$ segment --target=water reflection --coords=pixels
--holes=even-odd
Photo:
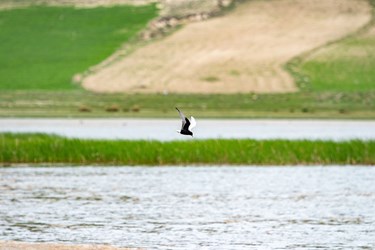
[[[137,167],[69,167],[65,168],[0,168],[0,240],[47,241],[77,243],[107,243],[120,246],[143,247],[154,249],[195,249],[199,248],[220,249],[276,248],[280,249],[303,248],[327,248],[331,249],[348,248],[375,249],[375,168],[367,167],[185,167],[157,167],[153,168]]]

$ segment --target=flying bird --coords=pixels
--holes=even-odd
[[[182,120],[182,126],[180,131],[176,131],[179,133],[183,135],[189,135],[193,136],[193,133],[191,132],[192,128],[194,128],[196,126],[196,122],[193,116],[191,116],[190,122],[188,118],[186,118],[184,114],[176,107],[176,109],[179,113],[180,116]]]

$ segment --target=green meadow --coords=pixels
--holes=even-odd
[[[347,93],[360,92],[364,93],[371,92],[375,92],[375,36],[370,36],[368,37],[355,37],[347,39],[339,44],[331,46],[325,51],[302,63],[301,67],[302,71],[309,79],[310,83],[308,87],[313,91],[320,92],[326,91]]]
[[[362,141],[356,140],[340,142],[327,141],[285,140],[198,140],[162,142],[158,141],[100,140],[92,140],[70,139],[53,135],[37,134],[20,134],[2,133],[0,137],[0,164],[7,165],[25,163],[69,164],[86,165],[98,164],[103,165],[174,165],[201,164],[270,165],[310,165],[321,164],[325,165],[336,164],[358,164],[375,165],[375,141]]]
[[[56,91],[81,89],[72,80],[74,75],[85,71],[91,66],[98,64],[109,56],[124,43],[134,39],[150,20],[157,16],[157,10],[154,4],[140,7],[128,6],[104,7],[85,9],[78,9],[71,7],[57,7],[35,6],[19,9],[0,11],[0,90],[14,91],[21,90],[31,91],[36,90],[51,90]]]
[[[370,23],[360,30],[336,43],[330,44],[318,50],[315,50],[300,58],[297,64],[297,70],[300,74],[297,80],[302,88],[306,88],[306,91],[320,92],[355,93],[375,93],[375,35],[375,20],[373,19]]]

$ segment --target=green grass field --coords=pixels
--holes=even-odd
[[[280,165],[321,164],[325,165],[332,164],[362,164],[375,165],[375,141],[360,141],[356,140],[343,142],[321,141],[312,141],[266,140],[262,141],[250,140],[199,140],[166,142],[152,141],[132,141],[120,140],[116,141],[104,140],[91,140],[69,139],[57,136],[38,134],[18,134],[2,133],[0,137],[0,164],[5,165],[21,163],[63,163],[85,165],[95,164],[110,165],[172,165],[205,164]]]
[[[152,19],[157,16],[157,10],[154,4],[140,7],[130,6],[120,6],[104,8],[78,9],[71,7],[52,7],[34,6],[29,8],[0,11],[0,90],[52,90],[56,91],[76,89],[81,88],[76,84],[72,84],[72,79],[75,74],[83,72],[92,66],[97,64],[109,56],[124,43],[135,37],[146,25]]]
[[[375,0],[369,0],[370,5],[373,7],[372,14],[372,20],[366,25],[352,34],[340,40],[306,53],[292,60],[287,67],[294,76],[301,89],[305,92],[314,92],[323,93],[327,92],[346,93],[375,93],[375,72],[374,68],[375,62]]]
[[[351,36],[338,43],[330,45],[318,52],[314,53],[303,60],[300,66],[301,71],[308,79],[308,87],[310,91],[322,92],[326,91],[351,93],[356,92],[375,92],[375,35],[361,32],[355,36]],[[374,29],[373,24],[370,29]]]
[[[364,92],[375,91],[375,40],[375,36],[367,39],[358,39],[354,38],[344,42],[338,46],[335,46],[332,50],[307,61],[302,64],[302,70],[309,78],[311,90],[321,92],[325,91],[353,93],[354,92]]]
[[[157,12],[154,5],[141,7],[120,7],[85,9],[79,9],[56,7],[36,7],[0,12],[0,117],[160,117],[176,117],[174,107],[177,106],[198,117],[245,118],[344,118],[375,119],[375,111],[375,34],[367,31],[375,27],[375,19],[364,28],[346,38],[301,56],[285,65],[295,78],[300,90],[297,94],[258,94],[216,95],[140,94],[136,95],[116,94],[97,94],[88,92],[71,82],[75,73],[83,72],[108,56],[124,42],[132,39]]]

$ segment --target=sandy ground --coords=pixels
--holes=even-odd
[[[27,249],[28,250],[120,250],[141,249],[139,248],[118,248],[110,246],[104,245],[67,245],[63,244],[47,243],[28,243],[24,242],[6,241],[0,241],[0,250],[23,250]]]
[[[375,39],[375,26],[373,25],[363,30],[355,37],[362,41],[361,43],[353,44],[349,46],[343,43],[339,43],[333,44],[329,46],[326,46],[313,53],[309,54],[305,59],[306,61],[310,60],[319,61],[323,61],[325,62],[335,60],[341,60],[345,58],[360,58],[363,62],[371,63],[372,61],[368,58],[374,58],[375,54],[375,49],[372,43],[366,43],[365,40],[370,39]]]
[[[189,24],[170,36],[150,44],[137,50],[129,56],[121,59],[109,66],[101,67],[83,80],[82,84],[86,89],[97,92],[153,93],[158,92],[194,93],[283,92],[292,92],[297,90],[292,78],[281,66],[292,58],[302,53],[342,37],[366,24],[370,19],[370,7],[366,0],[270,0],[268,1],[249,1],[242,4],[233,11],[227,15],[202,22]]]

